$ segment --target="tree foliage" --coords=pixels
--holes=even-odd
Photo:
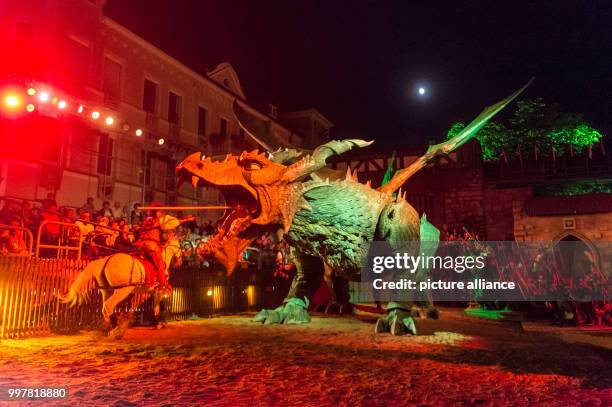
[[[591,145],[600,141],[602,134],[586,122],[582,114],[560,112],[558,104],[546,105],[540,97],[535,99],[527,99],[517,102],[516,107],[510,118],[504,122],[498,121],[491,121],[477,133],[476,137],[480,142],[485,160],[497,160],[503,154],[537,154],[553,150],[558,154],[563,154],[570,145],[574,151],[580,152]],[[451,138],[464,128],[465,124],[461,122],[455,122],[447,132],[447,137]]]

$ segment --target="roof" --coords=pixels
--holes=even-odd
[[[541,216],[572,215],[602,213],[612,212],[612,194],[604,193],[595,193],[593,194],[571,196],[556,196],[536,197],[530,198],[525,201],[525,210],[528,216]]]

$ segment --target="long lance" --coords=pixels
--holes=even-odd
[[[193,210],[197,211],[204,210],[212,210],[231,209],[231,206],[225,206],[219,205],[221,206],[142,206],[137,209],[140,210],[177,210],[175,211],[184,210]]]

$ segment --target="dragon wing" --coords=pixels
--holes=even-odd
[[[442,155],[446,155],[464,144],[468,141],[494,116],[511,102],[525,90],[532,82],[533,79],[532,77],[528,83],[503,100],[495,104],[485,108],[477,118],[476,118],[458,134],[450,140],[434,145],[430,146],[425,154],[407,167],[397,172],[393,178],[386,184],[378,188],[379,191],[392,193],[398,189],[414,174],[436,158]]]

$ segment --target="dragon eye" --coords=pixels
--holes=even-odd
[[[259,162],[252,160],[247,160],[242,164],[245,169],[250,171],[255,170],[259,170],[263,167],[262,166]]]

